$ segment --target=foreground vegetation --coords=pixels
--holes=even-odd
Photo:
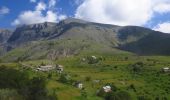
[[[11,63],[0,63],[0,100],[104,100],[102,99],[111,100],[170,100],[170,72],[162,72],[162,68],[170,66],[170,57],[156,56],[148,56],[126,55],[116,55],[112,56],[94,55],[98,58],[95,60],[88,58],[93,55],[81,55],[77,56],[58,59],[53,61],[45,60],[26,61]],[[43,64],[60,64],[64,66],[64,71],[61,75],[54,70],[46,72],[35,71],[34,69],[39,65]],[[101,87],[108,85],[112,86],[112,91],[108,93],[101,91]],[[74,85],[75,82],[79,82],[83,83],[83,89],[76,88]],[[27,64],[27,67],[22,66]]]

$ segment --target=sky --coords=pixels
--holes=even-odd
[[[71,17],[80,19],[93,22],[108,24],[112,24],[116,25],[125,26],[130,25],[141,26],[153,29],[154,30],[161,31],[166,33],[170,33],[170,0],[0,0],[0,28],[14,28],[18,26],[18,25],[29,24],[48,22],[56,22],[56,23],[67,18]]]

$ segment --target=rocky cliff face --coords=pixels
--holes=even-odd
[[[6,43],[8,39],[9,39],[12,34],[13,33],[9,30],[5,29],[0,29],[0,44],[5,43]]]

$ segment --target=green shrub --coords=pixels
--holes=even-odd
[[[91,77],[90,76],[86,76],[88,77],[85,77],[85,81],[89,81],[87,82],[91,81]]]
[[[66,74],[61,74],[61,75],[59,79],[60,82],[65,83],[69,83],[71,80],[70,76]]]
[[[124,91],[121,91],[117,92],[111,92],[106,96],[106,100],[132,100],[130,94],[128,92]]]
[[[35,77],[31,79],[30,78],[27,72],[21,71],[23,72],[13,69],[8,68],[6,67],[2,67],[1,65],[0,70],[0,88],[1,90],[5,89],[6,90],[0,92],[0,95],[3,94],[6,96],[2,98],[7,98],[7,99],[0,99],[1,100],[8,100],[9,97],[10,98],[20,97],[17,95],[21,95],[24,99],[21,100],[49,100],[49,98],[47,94],[46,86],[46,82],[44,77]],[[7,91],[6,89],[15,90],[17,91]],[[16,96],[10,95],[12,94],[16,94]],[[16,99],[9,99],[10,100],[14,100]],[[17,99],[16,100],[20,100],[21,99]]]
[[[23,100],[23,97],[20,95],[19,95],[17,91],[13,89],[0,89],[0,100]]]
[[[98,58],[94,59],[94,58],[90,56],[91,57],[87,57],[88,64],[94,64],[99,62],[99,59]]]

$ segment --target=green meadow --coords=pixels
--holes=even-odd
[[[116,92],[123,91],[127,93],[131,100],[170,100],[170,72],[163,72],[161,68],[169,67],[170,63],[170,57],[166,56],[150,56],[124,55],[109,55],[105,56],[96,54],[95,56],[100,59],[94,63],[90,63],[86,60],[81,59],[86,58],[91,55],[83,56],[83,54],[78,56],[72,56],[51,61],[51,60],[42,59],[44,60],[25,61],[12,63],[0,63],[0,71],[1,69],[0,75],[2,75],[0,78],[1,79],[0,84],[1,84],[0,95],[1,98],[6,98],[3,100],[28,100],[31,98],[24,96],[28,94],[19,93],[22,91],[28,86],[22,85],[26,82],[26,85],[28,80],[31,81],[35,78],[41,79],[41,77],[44,81],[43,86],[44,87],[38,87],[40,83],[35,83],[35,87],[37,87],[37,90],[29,90],[36,93],[35,97],[33,95],[33,100],[43,100],[43,98],[47,100],[90,100],[103,100],[106,96],[98,96],[97,94],[101,89],[105,85],[109,84],[115,87],[112,91]],[[59,64],[64,66],[64,70],[61,75],[54,70],[46,72],[36,71],[35,70],[38,66],[42,64],[52,64],[54,65]],[[81,82],[83,85],[83,89],[80,89],[74,86],[73,82]],[[24,74],[26,78],[16,74],[12,76],[10,70],[16,71],[16,73],[20,73]],[[37,94],[39,88],[41,92],[43,88],[46,97],[40,96],[44,93]],[[34,94],[28,92],[29,96]],[[13,82],[14,80],[15,84],[13,87]],[[16,97],[12,95],[17,94]],[[6,72],[5,69],[9,69]],[[1,86],[5,84],[7,86]],[[16,93],[10,93],[14,91]],[[25,67],[22,65],[27,65]],[[20,81],[15,81],[17,80],[22,80]],[[117,98],[113,100],[118,100]],[[121,100],[126,100],[125,98]],[[4,78],[10,79],[8,80]],[[21,81],[24,79],[25,81]],[[98,82],[95,81],[98,80]]]

